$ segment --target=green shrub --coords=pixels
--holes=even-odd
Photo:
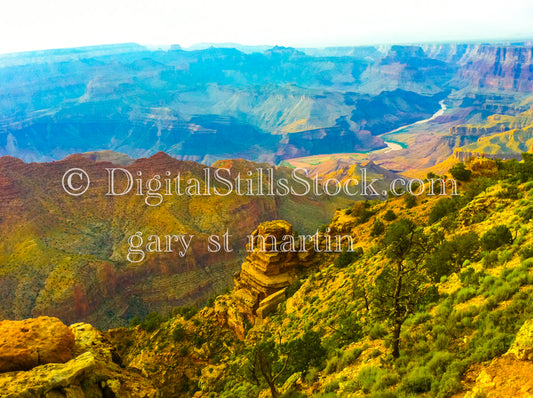
[[[514,200],[518,199],[520,191],[516,185],[507,185],[499,192],[498,192],[497,196],[501,198],[514,199]]]
[[[474,224],[479,223],[485,220],[486,218],[486,214],[481,212],[477,212],[472,216],[471,223]]]
[[[427,312],[418,312],[410,319],[412,319],[411,321],[413,326],[419,325],[427,322],[433,318],[432,315]]]
[[[516,291],[517,290],[506,284],[503,285],[495,288],[493,293],[492,295],[497,302],[505,301],[509,299],[513,296]]]
[[[432,379],[427,368],[423,367],[419,367],[410,372],[407,376],[403,381],[402,385],[403,389],[408,392],[415,393],[424,393],[430,391]]]
[[[513,253],[509,250],[503,250],[499,253],[498,258],[498,262],[502,265],[503,265],[510,261],[512,257]]]
[[[357,247],[354,251],[348,251],[347,249],[343,249],[343,250],[334,261],[334,266],[338,268],[344,268],[358,259],[363,255],[363,250],[361,247]]]
[[[416,206],[416,196],[415,196],[411,194],[406,194],[404,198],[404,203],[406,208],[409,209],[415,206]]]
[[[184,306],[180,307],[175,307],[172,312],[173,316],[181,315],[185,320],[188,320],[192,318],[198,311],[198,309],[194,307]]]
[[[357,380],[350,380],[345,384],[343,389],[343,393],[354,393],[360,390],[360,386]]]
[[[306,383],[310,385],[317,381],[319,376],[319,369],[315,367],[311,367],[308,371],[304,378]]]
[[[342,357],[339,363],[340,368],[339,370],[346,367],[351,365],[357,361],[363,351],[361,348],[356,347],[349,351],[345,351],[342,356]]]
[[[431,360],[427,364],[428,369],[430,370],[433,375],[437,376],[441,375],[445,373],[449,364],[453,361],[454,357],[451,353],[443,351],[438,351],[433,354]]]
[[[384,218],[387,221],[392,221],[396,219],[397,217],[397,216],[393,210],[390,209],[385,213]]]
[[[471,170],[466,169],[466,167],[464,163],[460,162],[456,164],[449,170],[449,171],[453,178],[460,181],[468,181],[470,178],[472,173]]]
[[[478,332],[477,338],[471,340],[471,345],[475,346],[475,351],[471,357],[477,362],[482,362],[490,360],[497,356],[503,355],[509,348],[515,336],[504,333],[491,331],[483,334]]]
[[[184,327],[180,324],[178,324],[174,329],[172,335],[173,339],[175,342],[179,342],[183,340],[184,339],[186,335],[186,331]]]
[[[337,391],[339,388],[339,381],[335,380],[333,380],[324,386],[324,391],[325,393],[329,393]]]
[[[450,241],[445,240],[438,245],[426,261],[426,265],[428,272],[435,281],[439,281],[442,276],[447,276],[454,272],[458,271],[466,261],[474,260],[478,257],[479,243],[479,238],[476,232],[470,232],[465,234],[459,235]]]
[[[432,285],[425,289],[425,291],[418,303],[418,304],[417,308],[421,310],[425,309],[427,305],[433,304],[438,302],[441,296],[438,290],[438,286]]]
[[[370,235],[373,236],[378,236],[384,233],[385,230],[385,226],[383,222],[377,219],[374,222]]]
[[[480,290],[482,292],[486,292],[488,293],[497,280],[494,276],[490,275],[486,275],[481,281]]]
[[[291,353],[292,359],[288,368],[289,375],[294,373],[301,372],[305,375],[311,366],[322,369],[327,354],[326,350],[323,346],[320,334],[316,331],[308,330],[299,338],[286,343],[287,351]]]
[[[431,211],[429,217],[429,223],[432,224],[438,221],[444,217],[444,216],[449,215],[453,213],[457,210],[457,205],[453,198],[441,198],[436,202]]]
[[[336,342],[339,346],[343,346],[352,342],[358,341],[363,335],[362,325],[361,325],[359,316],[355,312],[350,314],[342,317],[337,321],[338,326],[336,331],[332,335]]]
[[[129,323],[129,327],[133,327],[132,328],[137,326],[140,325],[141,322],[138,316],[134,316],[130,321]]]
[[[285,294],[287,298],[291,297],[299,290],[303,283],[300,279],[297,279],[291,283],[286,289]]]
[[[533,219],[533,206],[531,205],[530,205],[519,212],[520,218],[521,216],[522,221],[526,223]]]
[[[378,376],[384,371],[376,367],[372,367],[368,366],[361,369],[357,378],[358,381],[361,386],[362,391],[367,394],[370,393],[378,377]]]
[[[374,392],[387,389],[388,388],[395,385],[399,383],[399,378],[397,374],[384,371],[384,372],[380,373],[377,378],[373,388]]]
[[[533,258],[530,258],[523,260],[521,263],[524,267],[529,269],[533,268]]]
[[[334,373],[337,371],[337,366],[339,362],[339,358],[336,356],[334,356],[327,361],[326,366],[324,369],[324,373],[327,375]]]
[[[152,332],[156,330],[164,320],[164,318],[159,313],[155,312],[150,312],[146,317],[143,322],[139,325],[141,329],[151,333]]]
[[[436,398],[450,398],[463,390],[463,386],[461,382],[461,374],[454,372],[446,372],[439,381],[436,381],[434,390],[437,390]]]
[[[435,340],[434,345],[435,349],[439,350],[443,350],[448,348],[450,343],[450,338],[448,335],[444,334],[439,334]]]
[[[503,225],[497,225],[486,232],[481,238],[481,244],[484,250],[494,250],[506,244],[512,243],[513,239],[512,235],[510,231],[507,226]]]
[[[485,252],[485,254],[482,259],[482,263],[484,267],[485,268],[489,268],[493,267],[498,264],[499,260],[497,251],[491,251],[489,252]]]
[[[374,324],[373,322],[367,333],[369,337],[373,340],[381,339],[381,338],[385,337],[388,333],[387,329],[380,323],[376,322]]]
[[[476,273],[475,269],[469,266],[464,271],[459,274],[459,277],[461,281],[464,286],[479,286],[480,282],[481,279],[487,275],[482,271]]]
[[[532,258],[533,256],[533,244],[530,244],[524,247],[519,251],[519,255],[522,261],[526,260],[524,259]]]

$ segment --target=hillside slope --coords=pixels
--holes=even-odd
[[[319,243],[323,248],[328,235],[348,234],[356,239],[357,250],[335,255],[314,252],[309,259],[296,261],[291,284],[276,296],[277,311],[270,307],[270,314],[249,305],[240,290],[259,293],[272,277],[267,273],[255,282],[244,277],[251,267],[271,269],[278,263],[272,258],[265,264],[260,256],[250,255],[236,280],[239,289],[218,297],[211,305],[197,313],[193,309],[177,308],[170,319],[153,314],[133,329],[111,330],[109,334],[128,364],[150,375],[165,396],[283,397],[394,397],[531,396],[532,356],[533,247],[533,185],[532,158],[521,163],[485,161],[483,169],[475,169],[470,182],[461,184],[461,196],[442,198],[430,195],[392,198],[384,202],[361,202],[346,210],[338,211]],[[269,295],[260,305],[268,306],[275,298]],[[265,225],[257,231],[270,231],[275,225]]]

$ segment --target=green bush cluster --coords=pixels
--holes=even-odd
[[[357,260],[362,257],[363,253],[363,249],[361,247],[357,247],[354,251],[349,251],[345,248],[337,257],[334,262],[334,266],[338,268],[344,268]]]
[[[512,243],[513,237],[508,227],[504,225],[498,225],[493,227],[481,236],[481,245],[484,250],[494,250],[504,245]]]

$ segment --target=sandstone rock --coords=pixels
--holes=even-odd
[[[273,294],[268,296],[259,303],[259,307],[256,312],[259,318],[264,318],[276,310],[277,306],[281,303],[286,300],[285,288]]]
[[[516,336],[515,340],[508,352],[514,354],[518,359],[522,360],[526,360],[533,361],[533,319],[531,319],[526,321],[520,329]]]
[[[6,320],[0,322],[0,372],[23,370],[29,370],[36,366],[49,363],[64,363],[72,358],[74,346],[74,336],[70,329],[57,318],[47,317],[41,317],[20,321],[12,321]]]
[[[88,352],[63,364],[50,364],[38,366],[29,371],[11,372],[0,375],[0,391],[2,391],[2,397],[11,398],[39,397],[50,392],[52,397],[61,393],[63,389],[73,385],[78,385],[82,379],[91,373],[96,365],[95,358],[91,353]]]
[[[298,247],[295,247],[295,251],[276,251],[276,243],[281,243],[284,237],[293,233],[291,224],[282,220],[261,223],[258,227],[250,236],[250,243],[247,247],[249,253],[242,265],[241,270],[236,276],[234,295],[244,313],[262,318],[275,309],[278,304],[284,300],[285,295],[279,293],[291,284],[295,279],[297,266],[309,264],[313,257],[311,254],[298,256]]]
[[[244,319],[238,309],[234,301],[228,299],[227,296],[220,296],[215,302],[214,307],[214,311],[216,315],[218,323],[229,328],[234,331],[239,339],[243,340],[245,331]]]
[[[114,349],[107,341],[102,333],[91,325],[86,323],[77,323],[69,326],[75,337],[75,341],[74,356],[78,356],[86,352],[90,352],[101,359],[110,362],[117,361],[116,356],[118,355],[114,353]]]
[[[70,326],[76,339],[73,345],[75,358],[65,363],[53,363],[37,366],[27,371],[8,372],[0,374],[0,397],[5,398],[103,398],[109,397],[120,398],[157,398],[159,393],[150,380],[133,371],[123,368],[116,363],[113,354],[113,348],[101,333],[90,325],[81,323]]]
[[[521,361],[516,359],[514,355],[503,355],[505,356],[495,358],[488,364],[484,364],[471,376],[475,380],[473,384],[468,386],[464,398],[475,398],[479,397],[494,398],[508,397],[519,398],[529,398],[533,396],[533,364],[528,361]]]

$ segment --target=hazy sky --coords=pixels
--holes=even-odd
[[[467,40],[499,38],[533,38],[533,0],[308,0],[304,1],[278,0],[263,1],[245,0],[144,0],[0,0],[0,53],[29,50],[127,42],[146,44],[179,44],[185,47],[198,42],[236,42],[244,44],[274,44],[300,47],[311,46],[346,45],[454,40]]]

